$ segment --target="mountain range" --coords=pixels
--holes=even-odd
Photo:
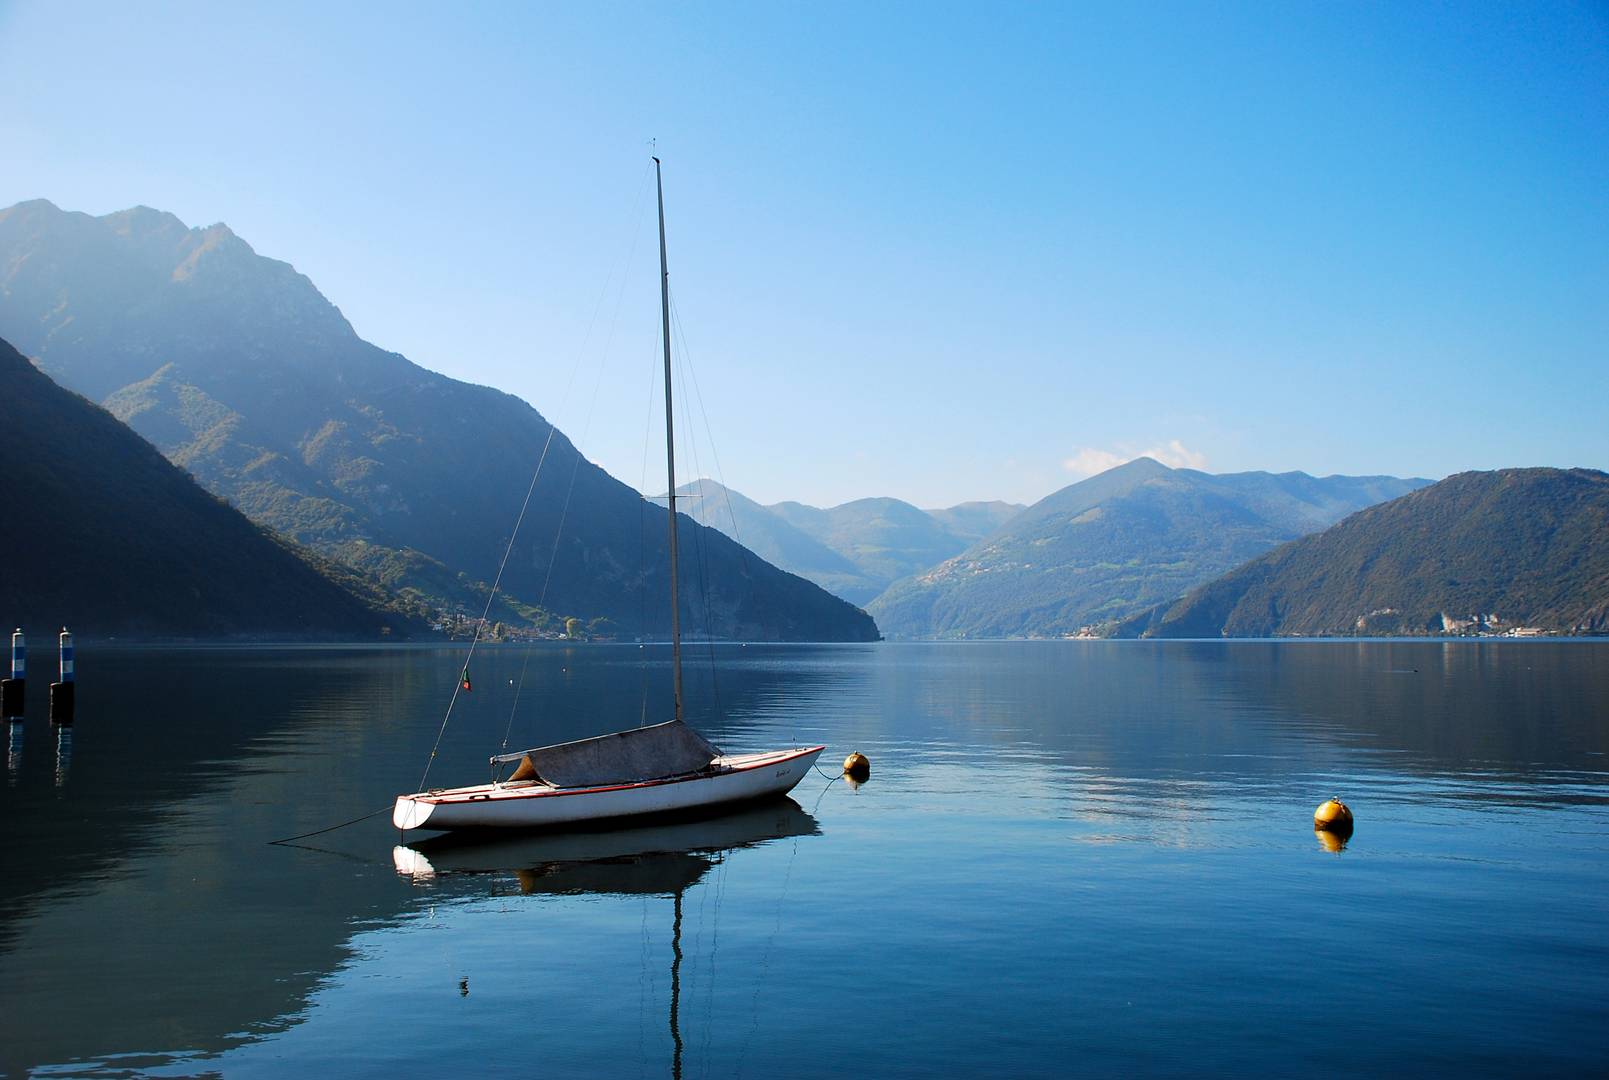
[[[1255,472],[1215,475],[1189,469],[1174,469],[1145,456],[1059,490],[1008,520],[1000,529],[954,556],[894,584],[867,606],[887,636],[948,638],[1058,636],[1111,625],[1206,582],[1280,544],[1325,527],[1355,511],[1426,485],[1429,480]]]
[[[1534,468],[1462,473],[1392,501],[1360,511],[1328,529],[1282,546],[1177,600],[1136,617],[1117,627],[1116,636],[1191,637],[1328,636],[1510,632],[1523,628],[1559,633],[1609,633],[1609,475],[1595,470]]]
[[[331,581],[340,572],[300,553],[209,493],[106,410],[58,386],[6,342],[0,343],[0,474],[6,477],[0,520],[0,615],[7,623],[42,630],[64,625],[92,636],[236,636],[378,638],[383,627],[399,636],[422,625],[402,612],[381,612],[382,595]]]
[[[539,460],[544,461],[519,538],[503,575],[504,616],[550,623],[569,614],[636,634],[660,634],[668,627],[666,513],[585,459],[535,409],[509,394],[447,378],[364,341],[312,282],[286,263],[263,257],[222,224],[193,230],[172,215],[142,206],[97,218],[36,200],[0,211],[0,332],[59,383],[99,402],[207,487],[254,520],[414,602],[478,615]],[[684,545],[699,556],[682,564],[685,625],[721,636],[761,639],[873,640],[878,630],[864,611],[749,554],[723,534],[685,521]]]
[[[500,618],[552,626],[573,615],[606,632],[654,636],[668,628],[665,511],[591,464],[531,406],[507,394],[444,377],[361,340],[335,306],[288,264],[260,256],[224,225],[192,230],[170,214],[142,207],[94,218],[35,200],[0,211],[0,332],[18,346],[0,351],[9,439],[6,550],[17,552],[0,583],[0,601],[38,621],[78,621],[101,633],[366,635],[420,626],[425,615],[480,612],[528,486],[531,506],[503,574]],[[1213,475],[1140,458],[1056,492],[1028,508],[996,501],[929,510],[886,497],[821,508],[788,501],[766,506],[707,480],[684,486],[683,620],[695,632],[756,639],[875,640],[879,623],[890,636],[957,638],[1113,633],[1164,636],[1467,632],[1529,626],[1557,632],[1606,632],[1601,559],[1604,474],[1586,470],[1513,470],[1429,480],[1255,472]],[[147,441],[184,471],[155,470]],[[245,562],[219,560],[216,546],[246,552]],[[249,564],[254,582],[224,580]],[[94,560],[93,573],[59,572]]]
[[[806,578],[852,603],[864,606],[899,578],[932,566],[993,531],[1024,508],[1007,502],[970,502],[939,510],[923,510],[895,498],[866,498],[823,509],[796,502],[763,505],[706,477],[678,488],[678,498],[687,497],[699,522],[720,530],[781,568]]]

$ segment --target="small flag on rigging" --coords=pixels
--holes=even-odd
[[[467,692],[472,691],[470,675],[467,666],[462,670],[461,681],[462,689]]]

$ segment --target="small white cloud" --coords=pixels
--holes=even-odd
[[[1091,476],[1108,470],[1132,459],[1134,455],[1124,457],[1112,452],[1091,448],[1084,448],[1063,462],[1063,466],[1066,471],[1083,476]]]
[[[1136,451],[1126,447],[1114,451],[1095,448],[1084,448],[1063,461],[1063,467],[1067,472],[1083,477],[1093,476],[1140,457],[1149,457],[1165,465],[1175,468],[1205,469],[1207,465],[1206,455],[1185,446],[1180,439],[1172,439],[1163,444]]]
[[[1204,470],[1208,462],[1205,455],[1184,446],[1180,440],[1172,439],[1165,446],[1152,448],[1142,452],[1142,456],[1149,456],[1170,467]]]

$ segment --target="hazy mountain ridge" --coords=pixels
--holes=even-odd
[[[1523,627],[1558,633],[1609,633],[1609,474],[1587,469],[1511,469],[1459,474],[1395,500],[1360,511],[1324,531],[1289,543],[1174,601],[1129,620],[1116,630],[1118,636],[1192,637],[1329,636],[1508,632]]]
[[[765,506],[708,478],[684,485],[677,494],[695,497],[697,519],[732,536],[785,569],[809,579],[852,603],[865,606],[893,581],[943,561],[1023,509],[1006,502],[973,502],[935,511],[922,510],[901,500],[886,497],[861,499],[825,509],[791,501]]]
[[[361,340],[336,307],[290,265],[258,255],[224,226],[189,230],[174,216],[142,207],[96,219],[34,200],[0,212],[0,329],[61,382],[101,400],[205,484],[269,527],[430,601],[479,614],[483,580],[492,576],[551,428],[535,409],[509,394],[448,379]],[[546,610],[608,620],[624,632],[659,633],[668,625],[664,512],[581,457],[562,433],[553,431],[545,467],[503,585],[515,610],[531,611],[553,566]],[[686,625],[727,637],[872,640],[877,629],[862,611],[743,552],[723,535],[688,524],[684,541],[703,561],[683,568]]]
[[[1430,482],[1386,477],[1313,477],[1300,473],[1273,474],[1262,472],[1215,475],[1187,469],[1171,469],[1149,458],[1140,458],[1055,492],[1022,512],[990,536],[926,571],[895,583],[869,606],[887,635],[910,637],[987,637],[1058,636],[1116,622],[1203,583],[1284,542],[1332,522],[1348,512]]]
[[[924,511],[955,535],[970,541],[977,541],[991,534],[1024,510],[1025,506],[1000,500],[964,502],[948,508],[928,509]]]
[[[722,532],[776,566],[807,579],[857,606],[880,590],[853,562],[767,507],[706,477],[680,486],[677,497],[688,499],[677,508],[701,523]]]
[[[106,410],[55,384],[6,342],[0,340],[0,472],[7,477],[5,513],[0,514],[0,608],[12,622],[40,629],[66,624],[83,635],[317,637],[378,638],[384,625],[400,636],[423,625],[402,611],[379,611],[386,599],[350,579],[330,581],[334,568],[306,558],[209,493]]]

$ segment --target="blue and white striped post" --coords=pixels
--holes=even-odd
[[[18,627],[12,635],[11,648],[11,677],[0,681],[0,712],[5,719],[20,720],[24,717],[26,674],[26,642],[22,630]]]
[[[74,710],[74,649],[71,635],[64,626],[60,635],[60,681],[50,685],[50,722],[59,725],[69,725],[73,722]]]

